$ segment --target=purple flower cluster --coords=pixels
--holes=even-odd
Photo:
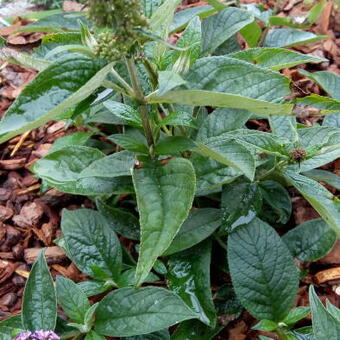
[[[23,332],[16,336],[13,340],[59,340],[60,338],[59,336],[52,331],[46,331],[40,330],[42,331],[36,331],[32,333],[33,332],[27,331]]]

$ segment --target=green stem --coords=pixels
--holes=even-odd
[[[141,87],[139,81],[137,74],[136,66],[133,58],[126,59],[126,63],[132,85],[134,95],[136,99],[139,103],[139,110],[141,115],[143,127],[149,147],[151,155],[153,154],[155,143],[153,134],[148,115],[148,110]]]
[[[280,340],[289,340],[286,334],[284,334],[284,332],[279,328],[275,331],[278,336]]]
[[[117,73],[113,67],[110,72],[111,72],[111,73],[116,79],[117,80],[118,80],[125,89],[131,94],[133,93],[133,89],[118,73],[118,71]]]
[[[147,58],[143,58],[141,59],[148,73],[154,90],[157,88],[158,84],[158,77],[157,73],[154,69],[152,65],[148,59]]]

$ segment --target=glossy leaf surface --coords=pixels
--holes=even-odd
[[[191,311],[177,295],[165,289],[156,287],[148,287],[144,288],[122,288],[109,293],[100,303],[96,312],[96,320],[95,329],[100,335],[115,336],[132,336],[141,334],[145,334],[164,329],[185,320],[195,318],[197,315]]]
[[[150,167],[139,169],[135,169],[133,173],[133,180],[137,198],[137,202],[140,215],[141,235],[141,242],[140,253],[137,268],[137,284],[141,283],[151,269],[158,256],[162,255],[170,245],[188,215],[192,203],[195,190],[195,174],[192,165],[187,159],[180,158],[170,160],[166,165],[162,166],[156,164]]]
[[[30,274],[25,286],[22,305],[22,323],[24,328],[31,331],[44,330],[54,330],[57,318],[57,301],[56,294],[52,278],[50,274],[44,254],[44,251],[41,251],[38,258],[32,267]]]
[[[228,259],[230,271],[234,288],[238,297],[242,304],[252,315],[258,319],[267,319],[273,321],[281,321],[288,313],[297,294],[298,282],[298,272],[287,247],[281,240],[277,233],[269,225],[257,218],[255,218],[249,223],[236,229],[229,237],[228,242]]]

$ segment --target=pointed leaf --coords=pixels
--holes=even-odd
[[[251,152],[245,147],[239,143],[231,139],[223,139],[215,140],[212,138],[202,143],[197,141],[196,143],[199,149],[194,151],[200,154],[213,159],[221,163],[229,166],[244,173],[245,176],[252,180],[253,180],[255,173],[255,160]]]
[[[310,32],[291,28],[281,28],[279,29],[275,29],[270,32],[265,39],[264,46],[269,47],[290,47],[299,45],[303,45],[317,41],[327,37],[322,35],[316,35]]]
[[[302,261],[315,261],[323,257],[331,250],[335,243],[336,239],[336,233],[321,219],[314,219],[303,223],[288,232],[283,236],[283,240],[289,249],[292,255]]]
[[[56,281],[56,285],[58,300],[61,305],[63,310],[71,320],[84,325],[86,311],[90,308],[90,305],[86,295],[74,282],[62,276],[58,276]]]
[[[192,248],[177,254],[171,256],[168,262],[168,272],[166,276],[168,281],[168,287],[179,295],[187,305],[193,309],[199,316],[199,320],[211,327],[215,327],[216,323],[216,313],[211,294],[210,274],[211,252],[211,240],[207,240]]]
[[[299,53],[291,50],[280,48],[253,48],[233,53],[228,55],[228,56],[249,62],[265,68],[268,68],[274,70],[280,70],[284,68],[288,68],[293,67],[300,64],[312,62],[322,62],[327,61],[327,59],[313,56],[311,55]]]
[[[0,143],[1,143],[21,133],[40,126],[49,121],[55,119],[67,109],[79,103],[93,93],[101,84],[110,70],[111,64],[104,66],[103,61],[96,60],[79,54],[69,54],[51,65],[42,72],[31,82],[24,88],[20,95],[8,110],[0,123]]]
[[[138,209],[140,214],[141,236],[141,242],[140,253],[136,272],[137,280],[137,284],[141,283],[151,269],[158,256],[162,255],[170,245],[188,215],[193,200],[195,189],[195,173],[192,165],[188,160],[181,158],[171,159],[165,166],[153,165],[149,168],[135,169],[133,173],[133,178],[137,199]]]
[[[228,258],[230,271],[234,288],[239,299],[244,307],[257,319],[266,319],[279,322],[287,315],[296,296],[299,281],[298,278],[298,272],[289,251],[276,232],[269,225],[255,217],[248,225],[241,226],[231,233],[228,240]]]
[[[241,29],[252,22],[254,18],[252,14],[245,10],[233,7],[229,7],[224,9],[216,14],[204,20],[202,24],[202,54],[208,54],[212,52],[229,38],[236,33]]]
[[[121,151],[99,159],[93,162],[87,167],[79,173],[79,178],[92,177],[106,177],[110,178],[114,177],[127,176],[131,175],[131,171],[133,167],[135,162],[135,158],[134,154],[127,151]]]
[[[331,193],[319,183],[302,175],[296,173],[292,171],[287,170],[284,173],[286,180],[297,189],[321,216],[332,229],[339,235],[340,233],[339,223],[340,221],[340,205],[338,199]]]
[[[31,331],[42,330],[54,330],[56,325],[57,315],[57,301],[56,294],[52,278],[50,274],[44,254],[44,251],[41,251],[37,260],[33,265],[28,279],[25,286],[22,305],[22,323],[24,328]]]
[[[171,71],[161,71],[158,73],[159,79],[158,77],[159,87],[159,95],[162,95],[177,87],[178,86],[185,84],[186,82],[178,73]]]
[[[196,139],[198,141],[204,141],[211,137],[216,137],[230,131],[244,127],[244,125],[250,117],[250,113],[244,110],[233,109],[223,108],[218,108],[208,115],[208,116],[203,122],[198,132]]]
[[[117,102],[110,100],[106,100],[103,104],[113,115],[119,118],[120,118],[128,124],[134,126],[141,127],[142,125],[142,120],[140,115],[139,112],[134,109],[130,106],[119,102]]]
[[[118,239],[114,232],[108,228],[106,220],[96,211],[84,209],[79,209],[73,211],[63,210],[62,217],[61,226],[68,249],[71,257],[79,269],[88,275],[96,279],[98,275],[96,269],[100,268],[104,275],[104,272],[108,280],[110,278],[115,279],[119,277],[121,269],[122,258],[121,247]],[[102,279],[100,276],[98,279]]]
[[[214,338],[223,328],[223,326],[216,326],[214,329],[208,326],[197,320],[190,320],[181,323],[176,329],[174,333],[171,336],[171,340],[210,340]]]
[[[204,208],[202,209],[198,209],[191,211],[188,217],[184,223],[168,249],[165,251],[164,255],[170,255],[192,247],[194,245],[199,243],[211,235],[221,224],[221,214],[220,210],[211,208]]]
[[[310,286],[309,291],[309,300],[312,312],[312,316],[313,332],[316,340],[323,340],[336,339],[340,333],[340,321],[328,311],[326,309],[316,294],[313,286]]]
[[[156,287],[147,287],[145,288],[121,288],[110,293],[100,302],[96,312],[96,317],[95,330],[98,334],[116,337],[123,337],[149,333],[167,328],[184,320],[195,318],[197,315],[191,311],[177,295],[165,289]]]

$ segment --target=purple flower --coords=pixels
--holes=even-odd
[[[33,333],[31,337],[32,339],[33,340],[59,340],[60,338],[59,336],[52,331],[37,331]]]
[[[32,333],[30,331],[26,331],[24,332],[23,332],[17,335],[13,340],[27,340],[31,339],[31,337]]]
[[[59,336],[52,331],[47,331],[39,330],[41,331],[36,331],[33,333],[29,331],[28,331],[21,333],[12,340],[59,340],[60,338]]]

